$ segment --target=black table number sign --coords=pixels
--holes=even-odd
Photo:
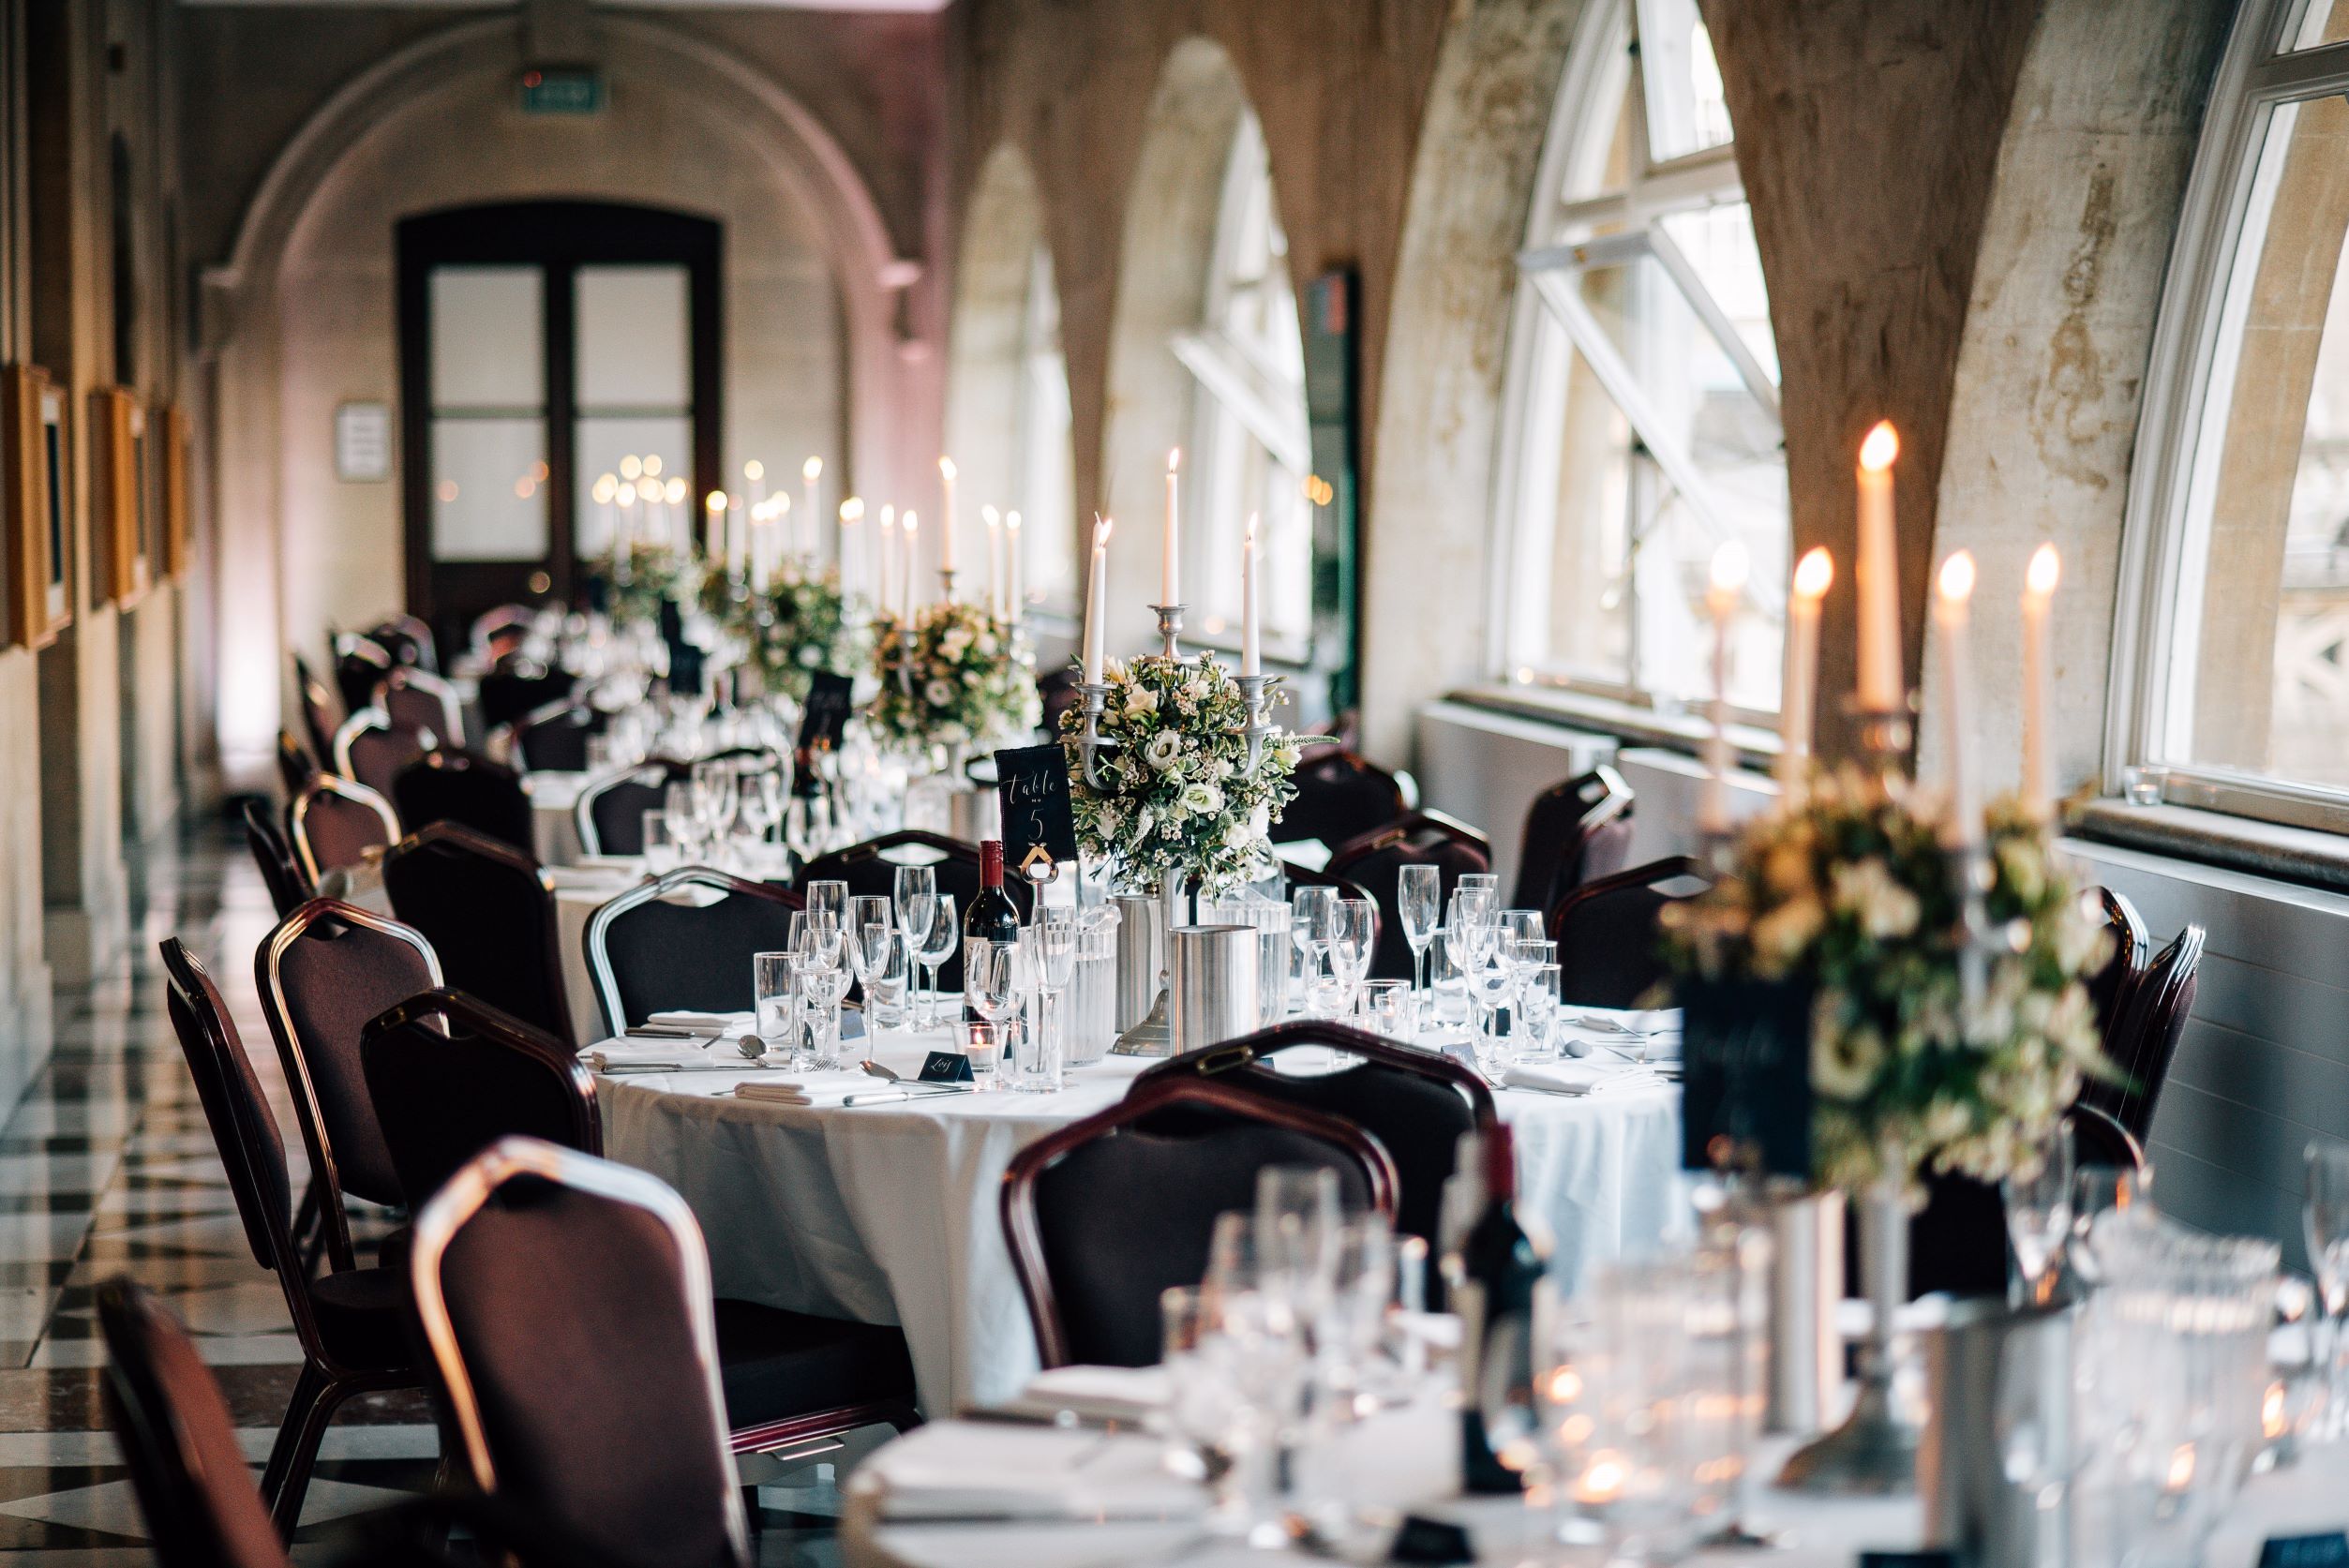
[[[924,1062],[917,1076],[920,1083],[967,1083],[975,1081],[969,1057],[960,1052],[932,1051],[926,1053]]]
[[[1066,751],[1057,742],[1032,747],[1000,750],[995,753],[1006,866],[1033,883],[1054,880],[1058,864],[1074,864],[1078,859]]]
[[[853,683],[850,677],[819,670],[812,675],[809,694],[804,706],[797,743],[802,748],[818,745],[838,748],[852,708],[851,695]]]
[[[2349,1531],[2298,1536],[2269,1538],[2264,1543],[2257,1568],[2349,1568]]]
[[[1811,1173],[1811,990],[1784,983],[1688,980],[1677,988],[1683,1016],[1683,1168],[1705,1171],[1729,1165],[1754,1173],[1808,1178]]]

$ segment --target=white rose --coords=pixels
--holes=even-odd
[[[1158,696],[1146,687],[1137,684],[1129,688],[1124,706],[1125,714],[1130,717],[1146,716],[1157,711],[1159,705]]]
[[[1145,806],[1139,810],[1134,820],[1133,834],[1137,842],[1146,840],[1150,835],[1155,825],[1155,814],[1151,809]]]
[[[1212,815],[1221,813],[1224,803],[1223,791],[1214,784],[1205,783],[1193,783],[1183,789],[1181,798],[1185,807],[1195,814]]]
[[[977,651],[980,656],[992,659],[997,654],[999,646],[995,637],[991,634],[982,634],[977,638],[976,645]]]
[[[951,703],[955,694],[953,686],[945,679],[932,679],[926,682],[923,691],[925,700],[933,707],[944,707]]]
[[[1151,766],[1162,771],[1172,770],[1179,763],[1182,748],[1181,737],[1172,732],[1162,732],[1151,738],[1145,747],[1145,756]]]
[[[802,667],[813,668],[818,665],[821,660],[821,650],[811,645],[802,647],[798,652],[797,661]]]

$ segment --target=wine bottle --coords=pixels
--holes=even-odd
[[[1462,1151],[1481,1166],[1482,1210],[1445,1258],[1446,1302],[1461,1322],[1460,1342],[1462,1481],[1470,1493],[1506,1494],[1523,1490],[1524,1452],[1534,1429],[1534,1390],[1536,1299],[1546,1269],[1546,1249],[1517,1216],[1514,1149],[1511,1129],[1502,1123],[1465,1137],[1476,1140],[1473,1151]]]
[[[964,928],[966,952],[970,942],[981,940],[999,943],[1016,943],[1020,927],[1019,913],[1005,887],[1005,854],[1002,840],[989,839],[980,844],[980,889],[965,915]],[[977,1021],[980,1015],[965,1001],[964,1014],[965,1021]]]

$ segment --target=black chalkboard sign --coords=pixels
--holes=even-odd
[[[1054,874],[1043,869],[1045,862],[1073,864],[1078,859],[1066,752],[1058,742],[1038,746],[1002,750],[994,753],[1007,868],[1035,882],[1051,880]]]
[[[2334,1531],[2302,1536],[2269,1538],[2264,1543],[2257,1568],[2349,1568],[2349,1532]]]
[[[845,733],[845,726],[852,709],[852,678],[824,670],[813,673],[809,693],[804,705],[797,744],[802,748],[818,745],[837,749]]]
[[[1810,1080],[1811,990],[1783,983],[1684,981],[1677,990],[1683,1011],[1683,1168],[1706,1171],[1729,1166],[1755,1173],[1809,1178],[1811,1172],[1812,1087]]]
[[[927,1083],[968,1083],[974,1081],[974,1073],[969,1057],[965,1053],[956,1051],[931,1051],[926,1053],[924,1062],[918,1074],[918,1081]]]

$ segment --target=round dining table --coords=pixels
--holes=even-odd
[[[1070,1070],[1059,1092],[1040,1094],[998,1089],[842,1106],[799,1106],[735,1097],[738,1083],[795,1076],[753,1068],[619,1072],[597,1079],[606,1156],[660,1176],[688,1201],[707,1238],[717,1294],[783,1308],[902,1326],[908,1341],[922,1410],[935,1418],[1011,1398],[1040,1367],[1032,1323],[1003,1237],[998,1207],[1002,1175],[1018,1149],[1051,1131],[1117,1102],[1146,1060],[1113,1055]],[[1570,1290],[1593,1264],[1682,1238],[1690,1210],[1680,1169],[1679,1089],[1672,1083],[1641,1073],[1593,1095],[1505,1088],[1495,1091],[1499,1113],[1515,1127],[1522,1205],[1552,1232],[1560,1280]],[[908,1079],[950,1038],[942,1027],[846,1042],[852,1065],[860,1052]],[[1312,1070],[1314,1052],[1284,1053],[1283,1068]]]

